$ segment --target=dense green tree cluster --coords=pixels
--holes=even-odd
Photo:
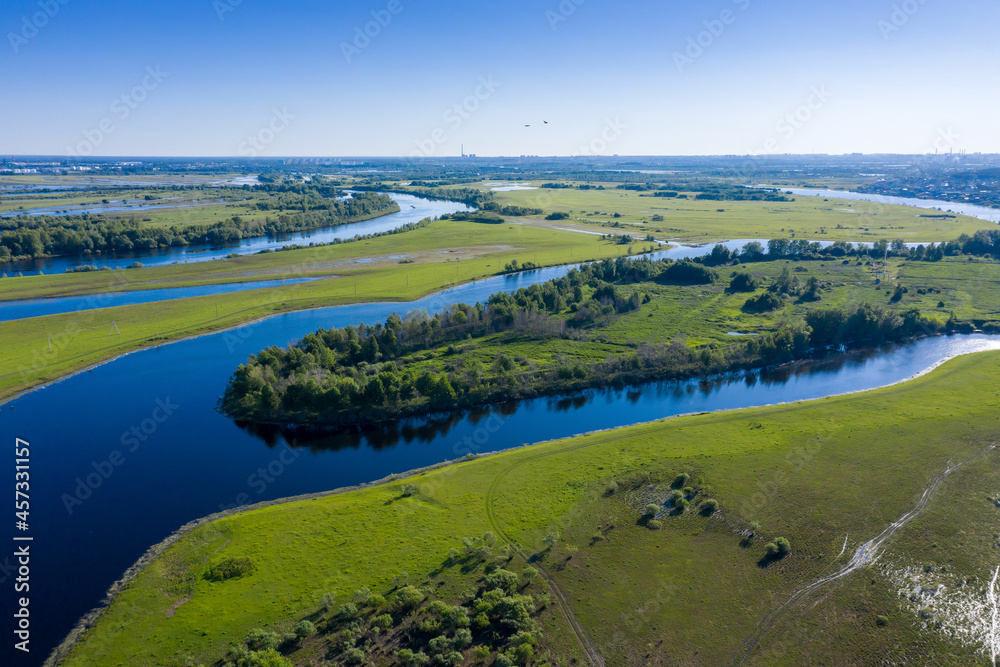
[[[282,634],[258,628],[249,632],[243,642],[230,648],[222,664],[228,667],[289,666],[293,662],[286,656],[293,655],[315,637],[329,646],[329,655],[337,657],[337,664],[387,664],[409,666],[436,665],[458,667],[471,658],[480,663],[511,666],[530,664],[542,635],[536,617],[549,601],[545,591],[533,597],[522,593],[531,584],[538,572],[529,566],[524,569],[524,578],[503,568],[509,561],[508,554],[495,559],[490,555],[484,558],[467,555],[465,565],[475,568],[483,566],[483,574],[476,587],[465,592],[456,604],[429,596],[429,589],[408,585],[397,586],[386,595],[374,594],[366,587],[354,593],[354,602],[345,603],[332,612],[328,603],[318,613],[298,622],[292,630]],[[458,561],[451,560],[445,565],[455,565]]]
[[[472,361],[456,372],[411,369],[419,360],[406,355],[492,334],[511,331],[541,337],[564,336],[568,329],[600,325],[618,314],[642,308],[639,294],[622,292],[622,285],[642,282],[664,270],[672,263],[621,258],[588,265],[559,279],[515,291],[494,293],[485,304],[459,304],[433,316],[419,310],[402,317],[394,313],[384,324],[349,326],[341,329],[319,330],[286,349],[271,347],[253,356],[236,370],[221,401],[222,409],[236,418],[254,421],[372,421],[417,412],[487,402],[503,395],[515,396],[545,378],[521,377],[519,364],[507,354],[500,351],[489,365]],[[568,311],[566,318],[553,317]]]
[[[200,243],[221,244],[232,243],[246,238],[279,234],[333,226],[356,219],[375,216],[399,209],[388,196],[364,192],[345,200],[318,199],[314,192],[303,193],[280,194],[281,200],[293,207],[292,211],[262,220],[247,220],[238,216],[209,225],[158,227],[148,226],[133,218],[126,219],[93,214],[7,218],[0,223],[0,262],[23,258],[94,253],[124,253]],[[303,210],[311,201],[316,207]]]

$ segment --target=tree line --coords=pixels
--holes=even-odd
[[[239,216],[208,225],[176,225],[168,227],[153,227],[131,218],[127,219],[91,214],[60,216],[21,217],[0,222],[0,228],[5,228],[0,234],[0,262],[39,257],[96,253],[124,253],[187,245],[194,243],[225,244],[249,238],[301,231],[331,226],[393,212],[399,208],[389,196],[372,193],[360,193],[351,198],[343,200],[316,199],[312,194],[300,196],[299,203],[319,202],[314,208],[267,217],[263,220],[249,220]]]
[[[605,325],[621,314],[640,310],[652,297],[640,294],[639,283],[695,284],[704,270],[714,282],[714,271],[693,263],[620,258],[587,265],[549,282],[491,296],[485,304],[458,304],[432,316],[423,311],[392,315],[383,323],[316,331],[288,348],[268,347],[237,368],[220,401],[220,408],[235,419],[254,422],[338,425],[374,423],[410,416],[589,388],[713,374],[783,363],[805,356],[812,348],[850,343],[893,341],[938,331],[939,326],[916,311],[901,312],[867,304],[811,311],[800,321],[784,324],[776,332],[723,347],[692,348],[681,342],[637,344],[633,350],[617,356],[587,360],[558,359],[545,367],[513,355],[505,345],[523,340],[580,339],[582,331]]]

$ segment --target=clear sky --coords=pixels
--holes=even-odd
[[[1000,6],[995,0],[768,0],[655,1],[569,0],[506,0],[499,2],[256,0],[3,0],[0,6],[0,154],[261,156],[458,155],[461,145],[477,155],[577,155],[585,153],[636,155],[886,152],[925,153],[939,149],[1000,152],[1000,48],[996,39]]]

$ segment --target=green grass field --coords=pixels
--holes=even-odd
[[[952,361],[920,379],[881,390],[799,404],[685,417],[539,445],[423,473],[405,481],[417,485],[418,494],[401,498],[399,482],[251,511],[215,521],[184,536],[125,588],[67,660],[66,665],[174,665],[188,656],[209,665],[254,626],[282,630],[317,612],[320,595],[337,590],[341,602],[363,584],[385,594],[394,575],[406,570],[411,581],[431,586],[443,600],[456,595],[473,575],[446,566],[447,552],[464,537],[491,530],[512,543],[552,575],[580,623],[610,665],[732,665],[760,622],[798,589],[844,564],[856,548],[913,508],[932,479],[958,460],[970,459],[933,492],[927,509],[882,546],[875,563],[820,589],[777,617],[747,656],[747,665],[870,664],[875,660],[916,664],[985,664],[982,629],[944,605],[944,596],[916,607],[901,591],[901,573],[913,568],[919,577],[947,576],[965,583],[953,595],[981,605],[994,568],[999,452],[983,448],[997,439],[1000,353],[982,353]],[[665,516],[658,531],[642,525],[641,509],[681,472],[690,473],[697,503],[710,495],[721,503],[712,518],[695,511]],[[580,655],[565,620],[554,614],[543,618],[551,664],[568,664]],[[257,573],[238,580],[211,584],[199,576],[207,562],[227,556],[253,558]],[[791,554],[778,562],[761,563],[764,542],[780,535],[790,539]],[[541,538],[557,532],[562,539],[549,551]],[[760,523],[757,538],[747,541],[745,533],[752,520]],[[292,653],[294,664],[327,664]],[[921,617],[921,608],[941,625]]]
[[[284,311],[377,300],[408,301],[453,285],[496,274],[513,259],[551,265],[624,255],[628,248],[591,236],[518,225],[491,225],[445,220],[413,231],[352,243],[193,264],[129,270],[0,279],[0,299],[18,299],[98,293],[116,290],[158,288],[298,277],[323,277],[327,279],[291,286],[61,314],[0,323],[0,337],[5,344],[0,364],[0,398],[7,397],[70,372],[135,349],[234,326]],[[116,322],[122,336],[109,336],[112,321]]]
[[[715,201],[695,200],[689,192],[689,199],[656,198],[645,193],[616,189],[608,183],[605,190],[540,189],[496,193],[497,199],[507,204],[541,208],[547,213],[560,212],[569,214],[570,219],[552,223],[533,217],[535,223],[615,233],[628,233],[642,238],[651,233],[661,240],[675,239],[695,243],[702,243],[741,238],[797,238],[810,240],[863,242],[870,244],[881,239],[903,239],[909,242],[939,242],[954,239],[964,233],[970,235],[980,229],[994,227],[993,223],[965,216],[943,219],[919,217],[936,212],[907,207],[848,200],[796,197],[791,202]],[[663,221],[653,221],[653,215],[663,216]]]

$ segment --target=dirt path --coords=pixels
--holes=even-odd
[[[546,581],[555,595],[554,599],[574,634],[590,664],[594,667],[605,667],[605,662],[593,641],[588,636],[576,618],[565,595],[558,586],[549,572],[536,562],[532,564]],[[487,493],[486,502],[487,517],[491,526],[498,536],[507,542],[515,553],[528,563],[530,555],[524,552],[504,530],[494,511],[495,497],[502,481],[510,472],[526,463],[542,457],[565,453],[566,449],[562,451],[542,454],[527,458],[496,475]]]
[[[743,665],[757,646],[765,633],[772,628],[782,613],[816,590],[875,562],[878,558],[881,546],[900,529],[919,515],[925,510],[934,491],[945,477],[968,461],[995,448],[996,444],[992,443],[969,457],[949,467],[933,478],[914,507],[899,518],[874,538],[859,546],[846,566],[831,574],[821,577],[794,592],[789,599],[770,612],[758,625],[754,632],[741,645],[734,660],[734,665]]]

